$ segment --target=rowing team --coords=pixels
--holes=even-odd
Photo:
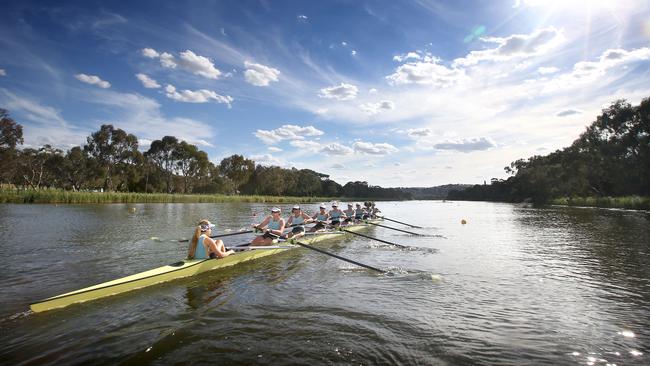
[[[316,222],[314,226],[310,228],[309,232],[321,231],[329,227],[337,227],[360,222],[365,219],[375,218],[380,211],[373,202],[364,202],[364,209],[360,203],[348,204],[347,210],[340,210],[337,203],[332,203],[332,209],[328,212],[325,204],[319,205],[319,211],[312,216],[307,215],[298,205],[292,207],[292,213],[287,220],[282,218],[280,208],[275,207],[271,209],[271,215],[267,216],[261,223],[252,226],[256,229],[265,231],[262,235],[257,236],[250,245],[268,245],[278,238],[294,239],[305,235],[306,230],[304,224]],[[188,259],[222,258],[236,253],[232,250],[227,250],[222,240],[213,240],[210,236],[215,225],[206,220],[201,220],[196,228],[188,250]],[[284,229],[292,227],[291,231],[284,236]]]

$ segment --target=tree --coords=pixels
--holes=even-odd
[[[192,193],[193,183],[203,178],[207,178],[209,163],[208,157],[206,153],[200,150],[194,145],[189,144],[184,141],[182,141],[178,144],[176,152],[177,166],[183,177],[184,187],[184,193]]]
[[[113,179],[115,175],[119,175],[124,173],[125,166],[133,162],[133,158],[137,155],[138,142],[135,136],[124,131],[111,125],[102,125],[99,131],[92,134],[87,139],[87,144],[83,150],[96,160],[98,165],[102,172],[105,190],[113,190]]]
[[[255,165],[254,161],[247,159],[240,155],[236,154],[222,160],[219,166],[219,170],[234,184],[236,190],[239,191],[239,188],[249,180],[255,170]]]
[[[8,182],[12,181],[17,171],[17,152],[16,147],[23,144],[23,127],[11,118],[7,110],[0,108],[0,182]]]
[[[165,136],[160,140],[156,140],[151,143],[149,150],[145,153],[145,157],[149,158],[160,170],[165,175],[166,189],[166,193],[171,193],[173,189],[173,177],[177,164],[178,154],[177,150],[179,143],[177,138],[172,136]]]

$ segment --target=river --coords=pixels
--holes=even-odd
[[[245,229],[268,213],[269,205],[242,203],[204,204],[0,205],[0,360],[10,365],[121,364],[311,364],[504,365],[650,365],[650,212],[559,207],[529,208],[508,204],[477,202],[412,201],[378,203],[385,216],[425,227],[417,230],[386,221],[391,226],[428,235],[416,236],[375,226],[363,233],[411,247],[401,249],[356,236],[325,243],[320,247],[343,256],[393,272],[389,275],[378,274],[303,248],[244,264],[103,299],[36,314],[28,311],[30,302],[174,262],[184,257],[187,245],[177,241],[190,236],[193,224],[203,217],[212,220],[220,231]],[[252,237],[244,235],[227,238],[226,244],[242,243]],[[281,206],[286,217],[289,206]],[[305,205],[312,212],[317,205]]]

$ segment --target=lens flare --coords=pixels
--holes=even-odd
[[[486,27],[482,25],[481,25],[474,27],[470,34],[466,35],[464,39],[464,43],[468,43],[480,37],[485,33],[486,29]]]
[[[650,20],[648,20],[643,23],[643,34],[648,38],[650,38]]]

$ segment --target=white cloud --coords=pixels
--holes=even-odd
[[[302,14],[297,16],[297,21],[303,23],[307,23],[308,21],[308,17],[306,15],[302,15]]]
[[[348,45],[346,41],[342,41],[341,44],[341,46],[346,47]]]
[[[307,126],[303,127],[295,125],[291,125],[284,125],[279,128],[272,130],[258,130],[253,134],[263,142],[270,145],[286,140],[301,140],[307,137],[319,136],[324,134],[324,132],[312,126]]]
[[[222,74],[220,70],[216,68],[212,61],[207,57],[195,54],[192,50],[186,50],[179,53],[179,61],[172,54],[165,52],[160,53],[154,49],[150,48],[144,48],[142,51],[142,55],[149,58],[159,58],[162,67],[174,69],[179,65],[184,69],[196,75],[202,76],[211,79],[218,79]]]
[[[337,86],[333,86],[321,89],[319,96],[323,98],[340,100],[342,101],[355,99],[357,96],[358,90],[357,86],[350,84],[342,83]]]
[[[438,58],[428,56],[421,61],[408,62],[398,67],[393,74],[386,76],[388,83],[392,85],[415,84],[423,84],[443,87],[452,85],[466,78],[465,70],[455,68],[449,68],[440,64],[441,60]]]
[[[379,91],[375,88],[370,88],[372,89],[369,89],[368,93],[371,94],[375,94]]]
[[[166,96],[171,99],[182,102],[195,103],[204,103],[214,101],[218,103],[227,104],[230,109],[233,98],[227,95],[223,96],[211,90],[202,89],[194,91],[190,90],[182,90],[178,91],[173,85],[168,84],[165,88]]]
[[[145,88],[159,88],[161,87],[155,80],[151,78],[147,75],[142,73],[139,73],[135,75],[142,83]]]
[[[257,86],[268,86],[271,81],[277,82],[280,71],[274,68],[267,66],[250,62],[245,60],[245,65],[246,69],[244,73],[246,81],[250,84]]]
[[[254,161],[258,164],[266,166],[280,166],[284,165],[282,161],[276,157],[272,155],[268,154],[263,154],[261,155],[254,155],[249,158]]]
[[[445,142],[439,143],[434,145],[434,148],[440,150],[452,150],[462,152],[467,152],[485,150],[498,146],[489,138],[481,137],[479,138],[475,138],[455,140],[450,140]]]
[[[428,128],[418,128],[416,129],[410,129],[406,130],[406,132],[409,136],[414,138],[423,137],[429,136],[431,134],[431,130]]]
[[[175,69],[177,66],[176,60],[172,54],[165,52],[163,52],[160,56],[160,62],[163,67]]]
[[[401,55],[397,55],[393,57],[393,60],[397,62],[402,62],[407,61],[410,59],[418,61],[422,59],[422,55],[416,52],[410,52]]]
[[[347,146],[343,145],[339,143],[332,143],[322,147],[320,151],[321,152],[327,155],[338,155],[336,156],[348,155],[352,154],[354,151],[353,149]]]
[[[386,100],[381,101],[376,103],[365,103],[358,106],[368,115],[375,115],[383,111],[390,110],[396,108],[394,102]]]
[[[385,155],[399,151],[396,147],[390,144],[386,143],[379,143],[375,144],[361,141],[357,141],[353,143],[354,151],[360,153],[372,155]]]
[[[6,76],[6,71],[4,69],[0,69],[0,76]]]
[[[356,50],[351,50],[351,56],[356,56],[357,52]]]
[[[76,75],[75,74],[75,78],[82,82],[100,87],[105,89],[110,87],[112,85],[108,82],[103,80],[99,77],[95,75],[89,75],[81,73]]]
[[[183,67],[196,75],[199,75],[211,79],[218,79],[221,74],[221,71],[217,69],[209,58],[195,54],[195,53],[189,50],[185,50],[187,51],[180,52],[180,62]]]
[[[283,151],[283,149],[278,147],[273,146],[269,146],[271,147],[268,147],[268,150],[272,152],[279,152]]]
[[[332,169],[343,170],[346,168],[343,164],[337,163],[334,164],[330,166]]]
[[[322,146],[322,144],[318,142],[314,141],[304,140],[293,140],[288,143],[292,146],[301,149],[303,149],[316,152],[321,150]]]
[[[552,74],[558,72],[560,69],[556,67],[539,67],[537,70],[537,72],[543,75]]]
[[[556,113],[556,116],[559,117],[563,117],[571,115],[580,114],[584,113],[583,112],[582,110],[571,108],[563,110],[562,110]]]
[[[149,58],[157,58],[161,55],[154,49],[150,48],[145,48],[141,50],[143,56]]]
[[[497,44],[497,47],[478,51],[472,51],[465,57],[454,60],[454,66],[471,66],[483,61],[503,61],[518,58],[528,57],[544,53],[564,40],[562,31],[550,26],[549,28],[540,29],[528,35],[512,35],[504,38],[498,37],[492,37],[480,38],[484,42]]]

